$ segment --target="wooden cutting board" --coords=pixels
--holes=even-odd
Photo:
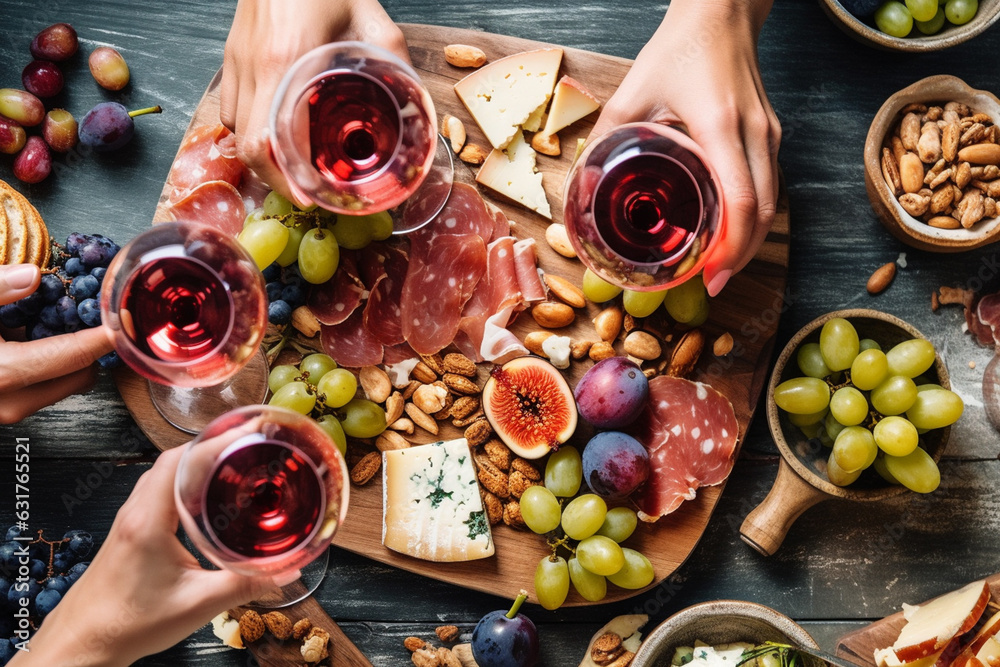
[[[868,626],[845,635],[838,640],[836,648],[836,654],[862,665],[875,665],[874,656],[874,650],[891,646],[897,638],[905,622],[901,611]],[[994,602],[1000,600],[1000,572],[986,579],[990,586]],[[983,616],[991,615],[996,611],[988,609]],[[905,600],[900,602],[913,603]]]
[[[708,342],[693,378],[712,384],[732,401],[739,421],[741,440],[745,436],[766,379],[784,295],[789,247],[789,219],[787,195],[782,187],[775,224],[754,260],[729,282],[722,295],[712,301],[710,321],[703,327]],[[532,591],[535,567],[548,550],[542,537],[500,525],[495,528],[496,557],[467,563],[433,563],[410,558],[386,549],[381,545],[382,491],[379,476],[365,487],[352,487],[348,518],[336,537],[334,544],[378,561],[461,586],[513,599],[520,588]],[[522,51],[548,46],[529,40],[458,29],[418,25],[403,25],[413,63],[431,93],[439,117],[449,113],[463,120],[471,142],[490,145],[452,90],[453,84],[470,72],[450,66],[444,61],[443,46],[457,42],[481,47],[491,61]],[[689,556],[705,529],[724,487],[701,488],[696,499],[656,524],[643,524],[626,544],[643,552],[654,565],[656,578],[651,588],[674,572]],[[533,212],[481,190],[487,200],[503,209],[514,224],[515,236],[536,238],[539,264],[544,270],[580,283],[584,268],[581,262],[560,257],[543,240],[548,221]],[[631,64],[629,60],[566,48],[561,73],[575,77],[605,102],[612,95]],[[151,406],[145,382],[127,370],[119,374],[119,385],[126,403],[141,428],[158,447],[169,448],[187,441],[190,437],[170,427]],[[538,163],[553,210],[554,222],[561,222],[561,190],[578,139],[589,135],[597,113],[561,132],[563,155],[557,159],[539,155]],[[218,122],[218,75],[194,114],[191,127]],[[578,312],[575,323],[561,332],[577,340],[597,338],[591,320],[600,308],[592,304]],[[734,352],[721,359],[711,355],[711,342],[726,331],[735,338]],[[572,386],[592,364],[589,360],[575,363],[565,374]],[[526,313],[511,328],[521,337],[538,327]],[[620,600],[638,593],[610,586],[605,602]],[[467,181],[471,173],[468,166],[456,160],[456,179]],[[460,437],[460,431],[444,421],[440,438]],[[566,606],[590,604],[571,591]],[[485,367],[480,369],[480,387],[487,371]],[[438,440],[426,433],[420,441]]]

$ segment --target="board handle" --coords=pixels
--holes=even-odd
[[[776,479],[770,491],[763,501],[747,515],[740,529],[741,540],[765,556],[773,555],[781,545],[788,531],[799,516],[809,508],[830,497],[828,494],[814,487],[796,473],[783,457],[780,462]]]

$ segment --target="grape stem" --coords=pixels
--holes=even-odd
[[[514,601],[510,609],[506,614],[506,618],[513,619],[517,616],[520,608],[528,596],[527,592],[521,588],[517,597]]]
[[[162,107],[158,105],[155,106],[127,112],[131,118],[152,113],[162,113]]]

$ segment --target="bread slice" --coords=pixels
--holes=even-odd
[[[6,246],[0,256],[5,263],[11,264],[24,262],[34,264],[43,270],[47,267],[51,256],[51,245],[48,230],[41,216],[35,208],[22,194],[5,182],[0,181],[0,214],[3,218],[3,228],[6,239]]]
[[[29,244],[27,217],[17,193],[8,187],[0,189],[0,206],[4,209],[7,219],[7,248],[5,256],[5,264],[24,264]]]
[[[29,238],[31,242],[26,260],[42,269],[47,267],[51,248],[48,230],[41,216],[35,207],[24,198],[21,205],[27,212],[27,220],[29,228]]]
[[[4,208],[0,205],[0,264],[4,264],[6,255],[7,245],[7,238],[8,234],[7,229],[7,223],[6,214]]]

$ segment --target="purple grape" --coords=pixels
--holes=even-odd
[[[647,379],[637,365],[624,357],[613,357],[600,361],[588,370],[578,383],[574,392],[580,416],[597,428],[621,428],[633,422],[638,416],[647,403],[649,390]]]
[[[69,288],[69,295],[79,302],[86,299],[92,299],[97,293],[100,288],[100,284],[98,279],[88,274],[81,276],[75,277],[72,281]]]
[[[54,331],[62,329],[64,323],[61,315],[55,304],[51,304],[43,307],[39,314],[39,322]]]
[[[54,63],[43,60],[33,60],[22,70],[22,80],[25,90],[40,98],[48,98],[56,95],[63,89],[64,79],[62,72]]]
[[[269,322],[275,325],[284,325],[290,322],[292,314],[292,309],[288,303],[280,299],[269,304],[268,311],[268,318]]]
[[[66,23],[56,23],[40,31],[33,39],[30,46],[31,55],[36,59],[60,62],[72,57],[77,51],[79,44],[77,34],[74,28]]]
[[[27,136],[25,131],[21,125],[15,121],[0,115],[0,153],[11,154],[17,154],[25,145]]]
[[[56,590],[46,589],[39,592],[36,597],[35,606],[36,612],[39,617],[43,618],[54,610],[56,606],[62,599],[62,594]]]
[[[27,324],[28,316],[14,303],[0,306],[0,325],[9,329],[15,329],[23,327]]]
[[[78,256],[79,251],[83,246],[88,244],[97,240],[94,236],[75,232],[68,235],[65,245],[66,252],[73,256]]]
[[[77,311],[76,303],[70,296],[60,297],[55,306],[61,317],[63,323],[67,331],[74,326],[78,327],[81,323]]]
[[[269,303],[280,299],[282,294],[283,286],[279,281],[267,282],[265,287]]]
[[[44,305],[42,295],[36,291],[36,292],[21,299],[16,302],[15,303],[22,312],[29,316],[34,316],[38,314]]]
[[[104,102],[96,105],[85,115],[79,125],[79,142],[99,152],[104,152],[116,150],[127,144],[134,134],[134,126],[133,117],[150,113],[158,113],[163,110],[158,106],[130,112],[121,104],[114,102]]]
[[[609,431],[597,434],[587,444],[582,454],[583,478],[592,491],[605,498],[616,499],[628,496],[647,480],[650,470],[648,451],[634,438],[618,431]]]
[[[87,269],[78,257],[71,257],[66,262],[63,269],[67,277],[73,277],[87,273]]]
[[[39,322],[33,326],[28,334],[28,340],[39,340],[55,336],[56,332]]]
[[[533,622],[525,616],[516,612],[527,595],[522,592],[514,603],[510,612],[499,610],[491,612],[482,617],[474,628],[471,642],[474,658],[479,667],[532,667],[537,664],[539,656],[539,646],[537,630]],[[508,618],[509,613],[514,618]]]
[[[31,184],[38,183],[48,177],[52,169],[52,162],[51,151],[41,136],[32,136],[27,139],[24,147],[16,157],[13,164],[13,172],[16,178],[23,182]]]
[[[58,299],[66,294],[66,289],[62,280],[56,274],[46,274],[42,276],[40,286],[38,291],[41,295],[44,302],[54,304]]]
[[[84,325],[91,328],[101,325],[101,313],[100,306],[97,300],[93,298],[86,298],[77,305],[78,316]]]
[[[79,258],[88,270],[95,267],[107,267],[110,263],[114,255],[108,247],[95,241],[84,246],[80,249]]]

